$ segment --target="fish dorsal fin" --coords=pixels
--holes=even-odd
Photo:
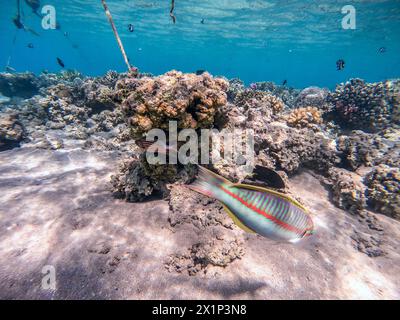
[[[263,166],[257,165],[256,165],[253,172],[253,178],[256,180],[262,181],[267,183],[267,184],[273,188],[279,189],[283,189],[286,187],[285,182],[279,174],[274,170]]]
[[[255,231],[254,231],[243,224],[233,213],[226,205],[223,205],[223,206],[225,210],[231,218],[236,225],[240,228],[246,232],[251,233],[255,233]]]
[[[266,192],[274,195],[290,202],[294,205],[296,206],[307,213],[308,211],[304,206],[294,199],[286,195],[271,189],[266,188],[262,187],[249,185],[245,184],[233,184],[233,187],[248,189],[257,191],[262,192]]]

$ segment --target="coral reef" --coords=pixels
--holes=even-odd
[[[16,147],[18,147],[24,138],[24,130],[21,124],[18,120],[17,114],[0,114],[0,151],[2,151]]]
[[[117,173],[111,177],[113,192],[116,197],[125,199],[132,202],[142,201],[147,197],[154,195],[162,195],[164,198],[169,192],[167,185],[176,182],[176,181],[187,182],[193,179],[195,175],[195,169],[192,165],[181,166],[169,164],[165,165],[152,165],[147,162],[144,152],[137,158],[132,158],[130,157],[121,161],[119,169]]]
[[[365,133],[359,130],[354,131],[348,136],[343,135],[338,137],[336,141],[338,150],[342,152],[343,164],[345,167],[354,171],[363,165],[370,167],[375,165],[378,160],[382,157],[387,148],[381,136],[374,134]]]
[[[376,210],[381,213],[389,216],[400,221],[400,167],[390,167],[386,165],[379,165],[366,176],[365,181],[368,188],[368,203]]]
[[[42,85],[39,79],[32,73],[0,73],[0,92],[8,97],[14,97],[29,98],[38,93],[41,86]]]
[[[237,78],[235,78],[230,80],[229,81],[229,86],[227,92],[227,97],[229,102],[233,102],[236,97],[237,94],[245,89],[245,85],[244,82]]]
[[[298,94],[299,94],[299,90],[282,85],[282,86],[276,84],[272,82],[257,82],[253,84],[255,90],[268,92],[269,93],[274,96],[277,97],[283,101],[285,105],[286,105],[290,108],[291,108],[295,107]]]
[[[302,108],[310,106],[313,106],[324,111],[330,111],[332,105],[328,101],[328,97],[330,93],[328,89],[324,89],[316,87],[309,87],[302,90],[298,95],[294,104],[295,104],[296,108]]]
[[[316,126],[314,125],[319,125],[323,123],[322,115],[321,111],[315,107],[307,106],[309,107],[304,107],[293,110],[287,117],[287,122],[289,126],[301,128],[307,128],[305,127],[312,128]]]
[[[334,111],[345,126],[356,129],[360,129],[369,132],[377,132],[381,130],[400,123],[400,81],[388,81],[370,84],[360,79],[353,79],[348,82],[337,86],[335,92],[331,93],[328,100],[334,104]]]
[[[262,91],[258,91],[251,89],[245,89],[237,94],[234,100],[234,104],[240,108],[244,109],[244,111],[251,109],[270,109],[275,114],[280,112],[284,109],[285,105],[281,99],[268,93]]]
[[[122,107],[127,117],[134,138],[142,137],[145,133],[154,128],[167,129],[170,120],[177,120],[179,129],[190,128],[209,128],[213,126],[215,117],[219,109],[225,105],[227,101],[226,91],[228,87],[227,81],[221,78],[213,78],[208,72],[201,75],[191,74],[185,74],[175,71],[171,71],[156,78],[145,77],[141,78],[128,78],[118,82],[116,86],[119,91],[118,96],[128,95],[122,102]]]
[[[329,176],[333,184],[332,185],[333,196],[332,199],[337,206],[353,214],[360,214],[366,207],[365,186],[362,184],[361,177],[356,174],[343,169],[335,168],[329,169]]]

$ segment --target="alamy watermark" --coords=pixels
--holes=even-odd
[[[43,5],[41,12],[43,15],[43,17],[41,23],[43,29],[48,30],[53,30],[57,28],[56,11],[55,7],[51,5],[45,5],[44,7]]]
[[[342,19],[342,20],[341,24],[343,29],[348,30],[355,30],[356,28],[356,10],[354,6],[350,5],[347,5],[342,7],[341,12],[345,15]]]
[[[146,142],[155,142],[146,150],[146,159],[149,164],[185,164],[200,164],[205,165],[224,161],[245,167],[251,172],[254,167],[254,130],[250,129],[224,129],[220,131],[216,129],[202,129],[198,131],[194,129],[184,129],[178,132],[178,125],[176,121],[169,121],[168,138],[165,130],[159,129],[151,129],[146,136]]]
[[[50,265],[47,265],[43,267],[41,271],[44,275],[41,282],[41,288],[44,290],[56,291],[56,271],[54,266]]]

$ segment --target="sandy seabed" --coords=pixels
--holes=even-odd
[[[400,299],[400,222],[382,215],[377,215],[377,223],[382,227],[380,231],[369,227],[357,218],[331,204],[329,190],[309,171],[303,171],[290,179],[290,189],[307,203],[316,225],[317,234],[308,241],[297,245],[277,243],[253,234],[244,235],[236,226],[230,232],[242,235],[245,254],[224,267],[211,266],[193,276],[185,272],[177,273],[166,268],[166,261],[188,243],[196,243],[199,231],[194,224],[183,224],[171,229],[169,220],[170,206],[167,200],[152,200],[142,203],[131,203],[113,198],[110,189],[110,177],[117,155],[112,152],[100,152],[77,150],[46,150],[24,147],[0,153],[0,299],[241,299]],[[365,238],[372,237],[386,254],[376,257],[370,257],[356,249]],[[47,265],[55,266],[56,273],[56,291],[42,289],[42,268]]]

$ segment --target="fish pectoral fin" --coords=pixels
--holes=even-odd
[[[240,228],[246,232],[251,233],[255,233],[255,231],[254,231],[243,224],[232,212],[227,206],[223,205],[223,206],[225,210],[236,225]]]

